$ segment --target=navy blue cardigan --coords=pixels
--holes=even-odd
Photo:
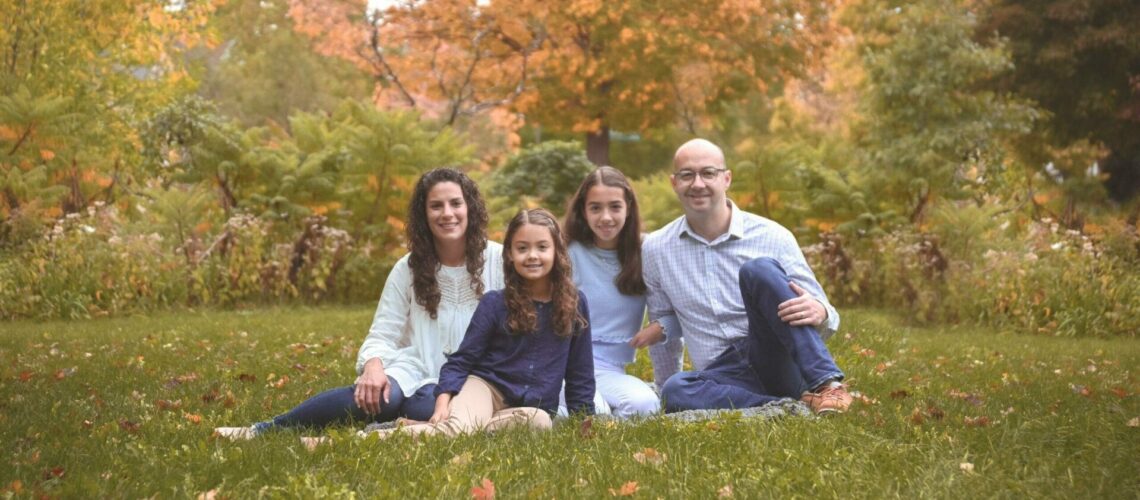
[[[480,301],[461,344],[442,367],[435,396],[445,393],[456,394],[463,386],[468,375],[475,375],[494,385],[503,395],[509,407],[538,407],[552,414],[557,412],[563,380],[566,384],[566,402],[568,411],[593,414],[595,385],[590,327],[580,328],[576,334],[568,338],[556,335],[551,328],[553,308],[552,303],[532,301],[537,309],[538,327],[536,333],[514,334],[508,330],[505,294],[501,289],[485,293]],[[589,318],[586,297],[579,291],[579,312],[583,318]]]

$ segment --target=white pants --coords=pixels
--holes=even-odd
[[[639,378],[626,374],[624,368],[620,367],[595,359],[595,376],[597,389],[601,396],[608,405],[612,414],[620,418],[629,418],[635,416],[647,416],[659,413],[660,409],[660,400],[651,386]]]

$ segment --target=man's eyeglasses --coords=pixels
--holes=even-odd
[[[715,180],[721,173],[728,170],[724,168],[706,167],[699,170],[699,172],[687,169],[683,169],[676,172],[672,175],[675,179],[683,183],[692,183],[698,174],[703,182],[709,182]]]

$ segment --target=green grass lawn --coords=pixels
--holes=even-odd
[[[345,309],[277,309],[227,313],[184,313],[84,322],[0,323],[0,439],[6,451],[0,471],[0,496],[125,497],[182,497],[211,492],[219,498],[264,496],[466,497],[487,478],[499,497],[604,497],[632,492],[634,497],[899,497],[1136,498],[1140,493],[1140,380],[1140,345],[1137,341],[1045,338],[979,328],[908,328],[897,318],[873,311],[847,311],[842,331],[829,344],[854,388],[865,396],[846,415],[830,418],[743,419],[734,414],[695,424],[656,419],[626,426],[597,422],[585,434],[575,422],[544,434],[519,431],[417,441],[401,436],[385,442],[355,439],[349,427],[331,430],[335,442],[309,453],[289,431],[238,444],[210,438],[213,426],[247,424],[280,412],[317,391],[351,382],[356,350],[371,318],[370,308]]]

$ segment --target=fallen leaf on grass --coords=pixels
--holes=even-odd
[[[56,371],[54,375],[55,380],[59,381],[64,379],[73,375],[77,372],[77,367],[72,367],[68,368],[64,368]]]
[[[61,478],[65,475],[65,469],[61,467],[54,467],[43,472],[42,477],[45,481],[50,479]]]
[[[138,432],[142,424],[125,419],[121,419],[118,423],[120,428],[125,431],[133,434]]]
[[[82,425],[84,429],[89,429],[93,427],[93,422],[89,420],[83,420]]]
[[[1121,387],[1115,387],[1110,390],[1114,395],[1121,399],[1126,398],[1129,394],[1127,390]]]
[[[21,382],[27,382],[33,378],[35,374],[29,370],[24,370],[19,373],[18,377]]]
[[[181,409],[183,404],[180,398],[179,400],[172,401],[160,399],[155,401],[156,407],[160,410],[168,410],[172,411]]]
[[[642,464],[659,465],[665,462],[667,455],[659,452],[653,448],[646,448],[641,451],[633,453],[633,457],[637,462]]]
[[[1129,427],[1136,428],[1140,427],[1140,417],[1136,417],[1129,420],[1126,425]]]
[[[0,492],[7,492],[9,491],[18,495],[23,492],[23,486],[22,481],[18,480],[13,480],[4,490]]]
[[[205,492],[203,492],[197,495],[196,500],[216,500],[218,497],[218,493],[216,489],[212,489]]]
[[[875,405],[879,403],[879,401],[866,395],[860,391],[854,391],[850,393],[854,400],[866,405]]]
[[[201,415],[197,414],[185,413],[185,419],[191,423],[196,424],[200,424],[202,419]]]
[[[904,390],[897,390],[889,393],[890,398],[895,399],[906,399],[909,395],[908,391]]]
[[[914,408],[910,417],[912,424],[917,425],[923,424],[927,418],[934,420],[941,420],[945,415],[944,411],[940,408],[932,404],[928,404],[925,410],[923,410],[917,407]]]
[[[271,386],[275,388],[280,389],[290,382],[290,378],[286,375],[284,375],[275,381],[271,383]]]
[[[968,427],[985,427],[989,425],[990,421],[989,416],[984,416],[972,417],[968,416],[964,417],[964,424]]]
[[[1088,387],[1083,385],[1071,384],[1070,387],[1073,393],[1074,393],[1087,398],[1093,396],[1093,390]]]
[[[473,486],[470,490],[471,497],[474,499],[485,500],[492,500],[495,496],[495,486],[493,482],[487,478],[483,478],[480,485]]]
[[[963,400],[974,406],[981,406],[984,402],[983,398],[976,394],[963,392],[956,389],[952,389],[948,391],[948,395],[955,398]]]
[[[165,384],[167,388],[171,388],[182,384],[195,381],[199,379],[199,375],[195,372],[189,373],[177,376],[171,379]]]
[[[586,417],[581,423],[579,427],[579,435],[581,438],[588,439],[594,437],[594,432],[592,428],[593,424],[593,420],[592,417]]]
[[[242,373],[235,378],[242,382],[252,383],[256,382],[257,378],[254,374]]]
[[[967,474],[972,474],[974,471],[974,464],[968,462],[964,462],[959,465],[960,471]]]
[[[610,488],[608,490],[611,496],[630,496],[634,494],[638,491],[638,483],[635,481],[629,481],[621,486],[618,490]]]
[[[733,497],[733,489],[731,485],[725,485],[725,486],[717,490],[717,494],[719,498],[728,498]]]
[[[465,452],[455,456],[449,461],[453,465],[461,466],[470,464],[472,460],[472,456],[470,452]]]

